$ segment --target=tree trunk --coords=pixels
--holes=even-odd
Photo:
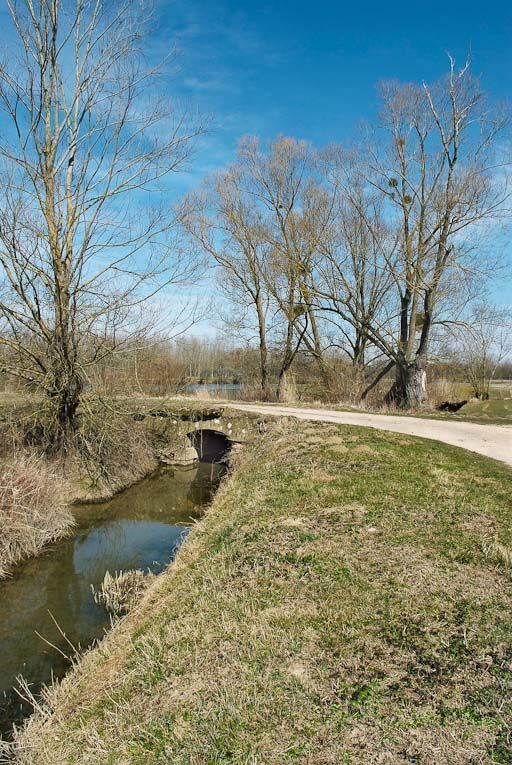
[[[58,441],[75,431],[77,426],[77,411],[80,403],[80,399],[83,388],[83,384],[77,373],[69,373],[65,372],[56,372],[52,391],[50,392],[50,396],[55,405],[55,410],[56,437]]]
[[[306,305],[313,338],[313,345],[305,338],[306,345],[317,361],[320,373],[326,393],[330,392],[332,384],[331,374],[331,370],[325,359],[323,351],[315,313],[311,301],[309,288],[305,284],[301,288],[301,293],[304,299]]]
[[[271,397],[272,395],[269,385],[268,371],[266,363],[266,359],[265,362],[262,358],[261,365],[261,388],[263,399],[265,400]]]
[[[262,300],[258,297],[256,301],[256,307],[258,318],[259,341],[260,359],[260,381],[262,393],[264,398],[269,397],[268,362],[268,352],[266,340],[266,332],[265,317],[261,301]]]
[[[293,343],[293,321],[288,319],[287,331],[286,336],[284,353],[279,374],[278,380],[277,397],[279,401],[290,401],[290,395],[288,373],[294,358]]]
[[[285,403],[293,402],[295,399],[295,387],[293,381],[292,381],[288,372],[288,368],[281,370],[279,377],[277,396],[279,401]]]
[[[326,362],[324,358],[323,353],[317,356],[317,362],[319,367],[320,373],[324,386],[324,392],[328,394],[331,392],[332,387],[332,383],[331,370],[329,366]]]
[[[80,395],[78,391],[71,389],[65,391],[59,396],[58,403],[58,420],[64,431],[69,432],[75,430],[77,425],[77,420],[76,415],[79,404]]]
[[[397,364],[397,374],[395,382],[386,397],[386,402],[407,409],[416,409],[425,406],[427,402],[426,375],[426,361],[422,357],[418,357],[411,363],[402,362]]]

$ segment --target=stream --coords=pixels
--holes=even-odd
[[[13,724],[31,712],[31,708],[14,689],[17,677],[22,675],[36,695],[42,685],[62,677],[70,666],[71,643],[76,648],[88,648],[110,628],[110,617],[103,607],[95,603],[91,586],[99,587],[107,570],[113,572],[138,568],[158,573],[173,559],[180,544],[189,531],[191,523],[201,515],[202,509],[211,499],[225,470],[221,465],[200,463],[191,468],[166,468],[105,503],[76,506],[74,510],[77,523],[72,536],[49,547],[40,555],[18,566],[11,578],[0,582],[0,736],[8,736]]]

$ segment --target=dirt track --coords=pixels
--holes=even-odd
[[[436,440],[504,462],[512,467],[512,426],[474,424],[474,423],[427,419],[405,416],[382,415],[360,412],[348,412],[309,408],[297,408],[289,406],[237,403],[230,402],[231,407],[257,413],[281,416],[292,416],[306,420],[368,427]]]

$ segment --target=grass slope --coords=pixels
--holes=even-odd
[[[486,401],[471,401],[459,410],[455,416],[461,419],[468,419],[476,422],[500,424],[512,424],[512,398],[507,399],[490,399]]]
[[[18,740],[16,762],[26,765],[226,765],[365,765],[376,763],[439,765],[510,763],[512,629],[510,471],[497,464],[441,444],[363,429],[292,422],[283,423],[259,442],[246,448],[232,477],[220,491],[211,510],[186,541],[174,565],[153,584],[141,602],[50,696],[50,709],[34,716]]]

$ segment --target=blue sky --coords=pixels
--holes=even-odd
[[[447,71],[449,51],[461,65],[470,52],[474,73],[481,76],[483,86],[493,100],[512,99],[512,2],[494,0],[486,5],[474,0],[419,2],[415,0],[351,2],[320,0],[315,2],[280,0],[158,0],[155,9],[155,52],[175,42],[179,49],[178,70],[173,85],[175,93],[214,117],[208,135],[200,141],[190,172],[174,179],[176,193],[197,185],[205,174],[232,161],[240,136],[254,133],[265,139],[284,133],[320,145],[333,141],[346,142],[357,136],[358,122],[375,118],[378,112],[377,85],[380,80],[394,78],[407,81],[432,81]],[[503,279],[495,295],[503,304],[512,304],[512,281]]]
[[[194,176],[231,160],[239,137],[250,132],[266,138],[285,133],[320,144],[335,140],[344,141],[353,136],[359,120],[375,117],[377,109],[376,84],[382,79],[394,78],[417,81],[435,79],[447,69],[447,50],[461,62],[470,50],[475,73],[481,74],[484,87],[497,100],[512,96],[512,3],[496,0],[485,6],[475,0],[444,2],[377,2],[370,0],[364,3],[327,0],[289,2],[285,0],[159,0],[156,7],[157,39],[162,46],[175,40],[181,52],[175,90],[214,117],[211,133],[201,146],[194,168]]]
[[[164,90],[212,117],[210,131],[198,143],[196,153],[186,173],[175,175],[169,188],[171,198],[199,184],[204,175],[232,161],[240,136],[253,133],[267,139],[283,134],[306,139],[320,146],[331,141],[347,142],[356,137],[359,120],[376,118],[378,107],[376,88],[379,80],[393,78],[416,81],[436,79],[448,69],[447,51],[461,63],[470,51],[474,72],[481,75],[483,86],[493,99],[512,99],[512,1],[494,0],[485,5],[475,0],[420,2],[416,0],[349,2],[330,0],[184,0],[147,0],[154,5],[153,31],[147,54],[156,61],[175,44],[179,51],[172,80],[163,82]],[[502,281],[498,294],[502,301],[512,304],[512,284],[510,279]],[[5,0],[0,0],[0,32],[6,21]]]

